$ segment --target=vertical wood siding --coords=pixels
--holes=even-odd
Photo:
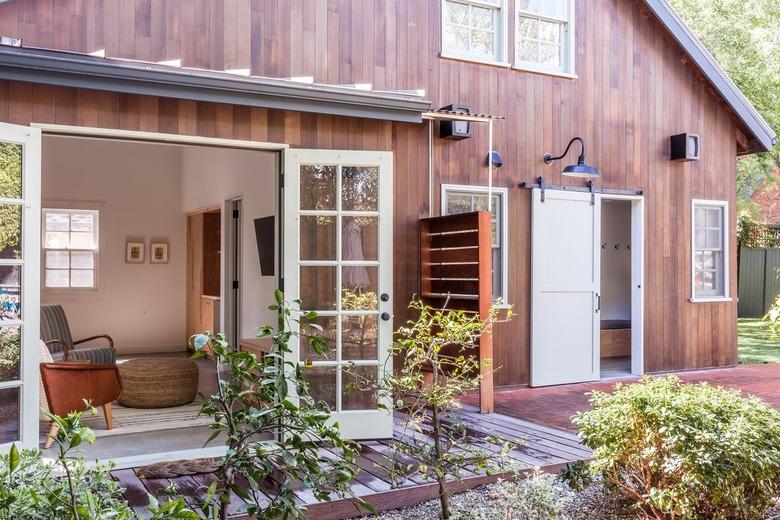
[[[530,197],[516,185],[543,175],[549,183],[577,184],[582,181],[565,179],[541,161],[544,151],[558,152],[576,134],[587,140],[589,161],[601,170],[603,187],[643,189],[646,197],[645,362],[648,372],[736,364],[736,303],[690,303],[690,202],[693,197],[730,201],[731,294],[736,296],[735,186],[736,126],[733,118],[654,20],[644,13],[640,0],[576,0],[576,80],[440,58],[440,1],[389,0],[11,0],[0,5],[0,35],[23,37],[25,45],[89,52],[105,47],[108,56],[161,61],[181,58],[184,66],[218,69],[249,68],[253,74],[273,77],[312,76],[320,83],[372,83],[375,89],[424,88],[435,107],[457,102],[471,105],[476,111],[508,117],[495,125],[495,148],[501,152],[505,165],[495,173],[495,185],[510,187],[509,298],[519,315],[495,331],[496,385],[528,384],[529,373]],[[298,147],[358,149],[392,149],[395,153],[395,298],[396,324],[406,317],[404,301],[418,291],[418,219],[428,214],[426,125],[401,124],[23,84],[0,81],[0,120],[14,123],[45,122],[282,142]],[[435,141],[436,200],[438,206],[440,183],[486,185],[487,130],[478,127],[473,138],[463,142]],[[701,133],[702,161],[688,163],[668,162],[668,136],[685,131]],[[514,0],[509,0],[509,35],[514,33]]]

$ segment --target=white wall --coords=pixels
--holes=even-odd
[[[46,136],[43,141],[43,172],[42,198],[44,207],[100,207],[99,226],[98,290],[42,291],[42,302],[63,304],[75,339],[105,332],[113,337],[119,353],[160,352],[185,349],[186,220],[180,206],[180,149],[174,146],[114,141]],[[125,264],[125,242],[129,237],[146,241],[146,264]],[[150,239],[168,240],[169,246],[169,264],[153,264],[148,263]]]
[[[190,212],[218,204],[224,206],[226,200],[237,197],[242,197],[241,295],[242,299],[241,338],[252,338],[257,335],[257,326],[274,323],[272,313],[266,308],[272,303],[273,292],[277,286],[276,276],[261,276],[253,219],[276,214],[277,194],[276,155],[272,153],[246,150],[194,147],[183,147],[181,156],[182,188],[181,207],[184,212]]]
[[[606,244],[605,248],[601,250],[601,311],[603,320],[631,320],[631,251],[627,248],[631,241],[631,201],[613,201],[603,200],[601,212],[602,226],[602,233],[601,242]],[[616,244],[620,245],[615,249]]]

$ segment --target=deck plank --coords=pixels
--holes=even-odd
[[[410,467],[420,463],[408,456],[396,453],[394,447],[397,442],[408,442],[412,439],[429,443],[431,439],[423,433],[404,428],[404,418],[402,413],[396,411],[394,421],[394,438],[364,441],[357,459],[358,472],[351,484],[354,495],[370,503],[378,511],[410,506],[438,497],[438,484],[416,471],[406,476],[402,482],[391,483],[390,471],[393,457]],[[458,420],[466,424],[470,434],[477,436],[495,435],[513,445],[508,457],[517,465],[528,468],[537,466],[548,472],[558,471],[565,463],[590,458],[590,452],[574,434],[495,413],[482,416],[475,407],[466,406],[456,413]],[[148,503],[147,492],[158,495],[171,481],[192,507],[202,514],[198,507],[208,485],[215,477],[213,473],[167,479],[139,479],[134,470],[117,470],[111,474],[126,489],[125,496],[138,514],[143,514]],[[308,517],[320,520],[340,520],[358,516],[362,513],[354,500],[334,496],[333,500],[321,502],[300,482],[293,482],[296,503],[308,508]],[[468,468],[460,478],[450,483],[451,492],[460,492],[516,475],[507,472],[490,475],[475,468]],[[280,475],[272,475],[271,480],[261,483],[261,490],[270,498],[278,487]],[[231,510],[234,519],[245,518],[240,509],[244,501],[234,495]],[[341,451],[323,446],[319,449],[322,456],[333,459],[341,456]],[[498,451],[498,447],[486,443],[485,449],[495,455]]]

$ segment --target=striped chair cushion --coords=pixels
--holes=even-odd
[[[41,339],[48,341],[56,339],[63,341],[68,347],[68,360],[82,360],[89,361],[94,364],[116,364],[116,350],[108,346],[82,347],[74,348],[72,337],[66,316],[62,306],[50,304],[41,306]],[[64,357],[64,352],[61,345],[56,343],[48,345],[54,361],[61,361]]]
[[[40,325],[41,323],[41,337],[44,341],[59,340],[63,341],[68,347],[69,351],[73,349],[73,340],[65,313],[61,305],[49,305],[41,305]],[[48,345],[53,355],[63,351],[62,346],[56,343]]]

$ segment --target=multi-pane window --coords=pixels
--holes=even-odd
[[[493,295],[496,300],[501,299],[503,303],[507,303],[507,286],[506,282],[507,256],[507,234],[506,203],[507,191],[502,188],[494,188],[492,195],[492,206],[491,210],[492,232]],[[465,186],[443,185],[442,213],[446,215],[489,210],[487,188],[475,186]]]
[[[726,206],[724,202],[694,201],[693,206],[693,284],[694,298],[715,298],[727,296],[727,279],[726,268],[727,246]]]
[[[96,270],[98,247],[98,228],[99,212],[94,210],[50,209],[43,209],[43,235],[42,239],[44,258],[44,287],[49,288],[67,288],[90,289],[96,288]]]
[[[526,67],[554,72],[573,73],[572,48],[573,39],[572,20],[572,0],[517,0],[517,10],[515,48],[515,66]]]
[[[503,19],[501,11],[503,0],[443,0],[443,53],[456,56],[481,60],[496,61],[502,61],[502,29]]]

